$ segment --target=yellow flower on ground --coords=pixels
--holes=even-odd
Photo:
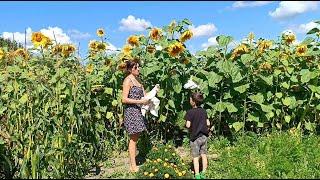
[[[0,59],[3,59],[5,57],[5,53],[3,49],[1,47],[0,50]]]
[[[168,161],[167,157],[166,159],[165,157],[165,161]]]
[[[167,180],[170,176],[170,175],[166,173],[164,176]]]
[[[178,174],[179,177],[183,175],[182,174],[180,171]]]
[[[168,148],[171,148],[173,146],[169,145],[168,144]]]
[[[154,175],[155,174],[151,173],[150,172],[149,177],[153,177]]]
[[[168,51],[170,56],[175,57],[179,55],[179,54],[185,50],[185,48],[182,43],[178,42],[177,42],[175,43],[174,43],[170,45],[169,44]]]
[[[172,152],[172,156],[175,156],[177,154],[173,153]]]
[[[92,73],[94,67],[93,64],[89,64],[86,69],[86,72],[90,74]]]
[[[164,151],[167,152],[169,150],[165,149]]]
[[[165,167],[168,165],[166,162],[162,165]]]
[[[296,49],[296,54],[299,56],[304,56],[306,54],[307,50],[307,45],[303,44],[299,45]]]
[[[183,172],[182,170],[182,174],[185,175],[186,173],[185,169]]]
[[[157,160],[157,162],[161,162],[162,161],[159,157]]]
[[[160,39],[161,35],[161,30],[157,28],[153,28],[150,32],[149,35],[152,40],[156,41]]]
[[[146,177],[149,173],[148,172],[144,172],[144,174]]]
[[[158,169],[156,169],[153,171],[158,172]]]
[[[193,37],[193,32],[189,30],[186,31],[181,35],[180,40],[181,42],[185,42],[186,40],[191,39],[192,35]]]
[[[133,46],[139,46],[139,37],[134,35],[132,36],[130,36],[127,40],[128,43]]]
[[[99,37],[103,37],[105,33],[105,32],[103,28],[99,28],[98,30],[97,28],[97,34]]]

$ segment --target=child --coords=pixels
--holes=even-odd
[[[198,179],[203,179],[205,178],[204,174],[206,170],[208,165],[207,158],[206,153],[207,155],[207,138],[208,136],[210,123],[208,119],[207,120],[207,115],[206,110],[199,106],[202,104],[203,100],[204,99],[202,94],[198,92],[192,94],[190,98],[190,103],[192,107],[192,109],[188,110],[185,116],[186,123],[186,127],[188,128],[191,133],[190,137],[191,155],[192,153],[195,174],[195,178]],[[199,157],[201,154],[203,169],[201,173],[199,173]]]

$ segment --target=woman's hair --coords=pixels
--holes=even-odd
[[[193,93],[192,93],[191,97],[193,102],[195,102],[196,106],[200,106],[202,103],[204,99],[203,95],[201,95],[203,94],[199,92],[195,92]]]
[[[124,63],[126,64],[125,68],[124,72],[125,70],[126,75],[129,75],[130,74],[132,69],[135,65],[139,64],[138,60],[134,59],[132,60],[128,60]]]

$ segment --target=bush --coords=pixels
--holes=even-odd
[[[159,144],[152,148],[152,150],[147,154],[147,158],[145,163],[142,166],[137,174],[136,178],[140,179],[166,179],[164,178],[180,179],[189,178],[189,179],[193,177],[189,167],[188,166],[175,151],[172,145],[165,145]]]

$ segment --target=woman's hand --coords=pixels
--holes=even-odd
[[[149,99],[142,97],[140,101],[141,104],[144,105],[148,104],[150,101]]]

